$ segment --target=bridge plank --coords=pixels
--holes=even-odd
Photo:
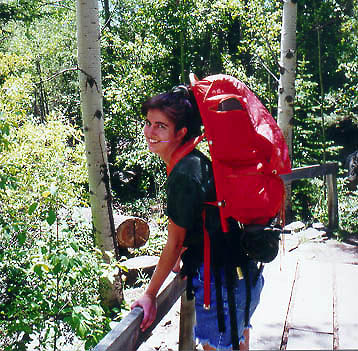
[[[358,281],[358,265],[342,264],[336,264],[336,291],[337,297],[336,316],[338,331],[338,341],[339,349],[357,349],[358,345],[358,305],[357,301]]]
[[[332,335],[330,334],[314,332],[309,330],[303,330],[291,328],[289,331],[289,336],[287,345],[286,350],[332,350]]]
[[[290,312],[288,320],[289,327],[300,330],[304,330],[321,333],[331,333],[333,336],[333,295],[332,264],[328,262],[319,262],[304,260],[299,261],[298,277],[296,282],[294,303],[290,307]]]
[[[263,272],[265,282],[258,307],[252,317],[251,321],[253,328],[250,334],[250,349],[257,350],[279,350],[283,332],[288,308],[291,297],[291,291],[294,283],[297,260],[297,256],[287,253],[284,255],[280,255],[272,262],[266,265]]]
[[[93,351],[113,351],[124,350],[133,351],[137,349],[135,347],[137,340],[140,330],[139,328],[143,315],[143,310],[140,308],[135,308],[112,329],[96,346]]]

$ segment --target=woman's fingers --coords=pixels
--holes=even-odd
[[[143,297],[136,301],[131,305],[131,309],[135,308],[136,307],[140,307],[143,309],[144,315],[140,327],[143,332],[153,323],[156,317],[156,299],[151,296],[148,296],[144,295]]]

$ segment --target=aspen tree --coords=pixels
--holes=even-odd
[[[80,88],[81,108],[85,141],[91,208],[96,244],[104,254],[106,251],[115,252],[116,258],[120,255],[116,242],[111,199],[111,195],[104,129],[104,120],[102,104],[102,95],[100,49],[100,32],[98,6],[98,0],[77,0],[77,31],[78,61]],[[110,306],[120,304],[122,297],[120,279],[117,274],[114,283],[102,284],[101,289],[101,296],[105,305]]]
[[[296,32],[297,10],[297,0],[284,0],[283,3],[282,26],[281,37],[281,50],[279,68],[280,66],[280,76],[278,96],[278,115],[277,122],[282,131],[288,146],[290,157],[292,161],[292,137],[294,113],[295,87],[296,57]],[[289,184],[286,188],[287,201],[286,202],[287,217],[290,219],[291,203],[291,187]]]

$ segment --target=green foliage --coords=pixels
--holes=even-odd
[[[295,124],[293,148],[293,161],[295,167],[320,163],[323,159],[323,153],[326,152],[326,160],[335,160],[339,150],[339,146],[334,145],[332,141],[324,139],[324,135],[322,121],[320,114],[319,89],[317,82],[312,81],[312,75],[307,72],[307,61],[298,61],[298,72],[296,80],[296,96],[297,102],[295,108]],[[326,146],[325,150],[323,147],[324,143]],[[326,112],[323,116],[327,117]]]
[[[75,203],[80,204],[81,199],[85,199],[85,189],[87,178],[85,165],[84,146],[81,140],[81,134],[62,119],[49,121],[47,125],[37,126],[26,122],[18,131],[13,130],[12,143],[7,152],[0,154],[1,168],[4,173],[16,179],[21,179],[16,188],[10,189],[0,195],[3,208],[11,208],[14,214],[14,218],[9,217],[10,222],[17,218],[19,213],[26,213],[32,204],[37,203],[38,207],[32,212],[33,218],[40,216],[41,219],[48,215],[44,210],[48,204],[48,194],[58,194],[57,207],[64,205],[71,206]],[[9,216],[9,211],[3,216]],[[36,221],[31,224],[35,225]]]
[[[68,10],[74,11],[74,5],[72,1],[68,0],[61,0],[61,3],[52,2],[48,2],[41,0],[2,0],[0,3],[0,24],[6,24],[14,21],[23,23],[25,25],[29,25],[38,19],[42,18],[46,19],[50,17],[56,17],[59,19],[63,16],[68,14]]]
[[[64,337],[72,337],[76,334],[79,339],[86,340],[85,348],[95,345],[109,329],[109,321],[100,305],[98,298],[98,277],[108,275],[107,271],[114,268],[105,263],[96,251],[88,250],[87,246],[91,242],[91,227],[80,223],[75,223],[70,216],[61,216],[56,212],[54,225],[44,232],[30,245],[19,241],[9,249],[1,251],[0,273],[2,277],[0,307],[1,312],[0,321],[0,330],[6,330],[7,334],[2,346],[6,350],[15,346],[19,349],[30,343],[38,346],[40,350],[46,350],[57,344],[58,349],[65,345]],[[2,245],[6,245],[6,240],[2,240]]]
[[[358,6],[357,2],[353,2],[351,12],[347,14],[344,21],[342,21],[340,30],[342,34],[341,43],[342,50],[338,51],[338,65],[337,72],[342,75],[344,74],[343,84],[340,85],[338,89],[333,89],[331,90],[327,100],[332,120],[335,121],[350,117],[354,122],[358,126],[358,113],[357,109],[358,101],[358,62],[357,58],[358,46],[357,32],[358,28]]]
[[[323,178],[315,178],[313,179],[301,180],[293,184],[293,194],[292,199],[294,215],[297,220],[301,220],[307,222],[320,222],[328,224],[327,188]],[[346,182],[344,178],[340,177],[337,180],[338,202],[338,206],[339,226],[337,234],[342,233],[358,234],[358,226],[356,218],[358,206],[357,191],[352,191],[348,190]]]
[[[326,186],[322,178],[315,178],[311,179],[307,179],[296,181],[292,187],[292,208],[295,219],[307,222],[317,222],[328,223],[327,201],[326,196],[327,193]]]
[[[5,114],[2,112],[0,112],[0,152],[7,150],[9,146],[9,142],[8,139],[10,132],[10,127],[7,121],[6,122]]]
[[[123,1],[118,4],[111,20],[111,27],[105,30],[103,36],[103,79],[105,103],[105,128],[111,151],[110,161],[114,166],[114,170],[130,170],[141,175],[138,187],[140,196],[151,191],[156,180],[165,177],[163,172],[158,173],[158,162],[155,157],[149,155],[143,138],[140,105],[148,97],[171,88],[183,81],[188,81],[188,72],[194,72],[200,77],[216,73],[224,73],[233,74],[248,84],[267,104],[273,112],[275,108],[277,85],[273,84],[269,74],[264,67],[263,62],[277,74],[276,59],[279,49],[281,6],[278,0],[263,7],[254,1],[248,1],[245,5],[232,1],[181,1],[177,2],[167,1],[136,1],[136,5],[131,1]],[[126,201],[124,193],[118,194]]]
[[[0,158],[1,162],[0,173],[1,178],[0,197],[0,331],[1,337],[0,348],[5,350],[24,349],[30,345],[42,350],[61,348],[72,339],[76,337],[79,344],[84,343],[86,349],[96,344],[109,329],[107,313],[100,305],[99,296],[99,279],[108,279],[118,267],[113,263],[107,264],[94,248],[91,225],[74,213],[74,208],[86,206],[88,202],[86,191],[87,174],[85,169],[84,148],[81,133],[57,116],[58,120],[51,117],[46,125],[35,125],[28,122],[15,129],[10,126],[2,114],[0,129]]]
[[[354,106],[357,106],[357,96],[356,92],[357,80],[356,68],[357,56],[357,41],[354,29],[357,27],[358,6],[355,1],[350,1],[331,0],[326,2],[314,1],[309,3],[305,2],[298,2],[298,29],[297,33],[298,55],[300,59],[307,62],[307,68],[311,75],[313,81],[319,82],[318,55],[318,44],[321,49],[321,63],[323,68],[322,72],[324,95],[324,109],[326,114],[331,116],[331,124],[349,116],[353,117],[357,121],[357,112]],[[320,34],[320,42],[318,42],[318,31]],[[318,91],[314,92],[318,97]]]
[[[339,213],[340,229],[345,232],[358,235],[358,224],[357,220],[358,202],[358,190],[352,191],[348,190],[344,179],[338,179],[338,189]]]
[[[78,122],[78,112],[79,108],[77,75],[75,71],[65,71],[76,66],[75,11],[67,8],[65,2],[60,6],[49,6],[54,12],[48,17],[34,17],[30,23],[10,21],[4,28],[8,36],[0,49],[0,84],[2,88],[0,92],[1,107],[3,111],[13,112],[18,122],[31,119],[44,122],[49,111],[60,111],[72,120]],[[43,11],[49,4],[41,4],[37,2],[37,6]],[[65,70],[63,74],[57,73]],[[48,39],[51,32],[51,40]]]
[[[11,118],[11,123],[18,124],[25,119],[31,105],[31,76],[22,69],[30,63],[30,59],[28,58],[19,56],[13,53],[8,53],[4,54],[0,52],[0,82],[2,86],[0,92],[0,106],[2,111],[7,113],[7,118]]]

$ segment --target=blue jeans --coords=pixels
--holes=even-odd
[[[211,306],[209,310],[204,309],[204,281],[203,266],[201,266],[198,273],[193,279],[193,285],[195,293],[196,327],[194,331],[196,336],[201,344],[208,344],[218,350],[231,350],[232,348],[227,288],[225,280],[225,274],[221,271],[223,305],[225,320],[225,332],[219,332],[218,328],[218,324],[216,300],[216,293],[214,277],[211,271],[211,287],[210,285],[211,295],[210,304]],[[243,342],[244,338],[243,334],[245,327],[246,290],[245,279],[239,279],[237,278],[234,285],[234,292],[236,308],[239,342]],[[252,281],[257,277],[258,269],[254,262],[249,262],[249,275],[251,283],[251,300],[249,314],[250,319],[258,304],[260,299],[260,295],[264,284],[264,278],[260,272],[256,284]]]

